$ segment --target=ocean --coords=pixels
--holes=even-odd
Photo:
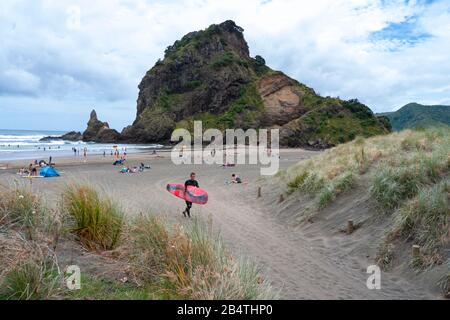
[[[164,146],[156,144],[117,144],[89,143],[79,141],[75,142],[71,141],[55,140],[42,142],[38,140],[48,136],[60,136],[67,132],[63,131],[27,130],[12,130],[0,129],[0,160],[14,160],[29,159],[36,160],[47,159],[50,157],[74,156],[73,148],[80,149],[80,155],[85,147],[88,149],[88,154],[103,154],[104,150],[108,154],[113,150],[113,146],[118,146],[120,151],[126,149],[128,153],[132,153],[141,152],[150,149],[156,149]]]

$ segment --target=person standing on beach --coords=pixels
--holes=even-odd
[[[88,161],[87,160],[87,147],[84,147],[84,155],[83,153],[84,158],[84,162]]]
[[[186,191],[188,186],[193,186],[199,188],[199,184],[198,183],[195,179],[196,177],[196,173],[194,172],[193,171],[190,175],[190,179],[185,182],[185,191]],[[186,201],[186,208],[183,212],[184,217],[191,217],[190,212],[191,207],[192,209],[192,202]]]

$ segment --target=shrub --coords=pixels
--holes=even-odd
[[[77,184],[70,184],[64,191],[63,209],[74,221],[75,226],[72,231],[78,236],[81,243],[89,249],[102,249],[107,250],[114,249],[117,245],[120,239],[124,225],[124,215],[119,206],[110,199],[106,197],[102,198],[96,190],[89,186]]]
[[[234,54],[230,52],[227,52],[219,56],[212,62],[211,66],[215,69],[219,69],[230,65],[234,63],[237,59],[234,55]]]

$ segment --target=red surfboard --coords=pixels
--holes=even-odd
[[[188,186],[186,191],[184,184],[168,184],[166,188],[168,192],[169,192],[175,196],[184,200],[197,204],[203,205],[208,202],[208,193],[203,189],[192,186]]]

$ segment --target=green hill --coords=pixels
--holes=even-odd
[[[416,103],[410,103],[396,111],[382,114],[383,115],[389,118],[390,121],[394,130],[399,131],[408,128],[420,128],[444,125],[450,125],[450,106],[438,105],[423,105]]]

